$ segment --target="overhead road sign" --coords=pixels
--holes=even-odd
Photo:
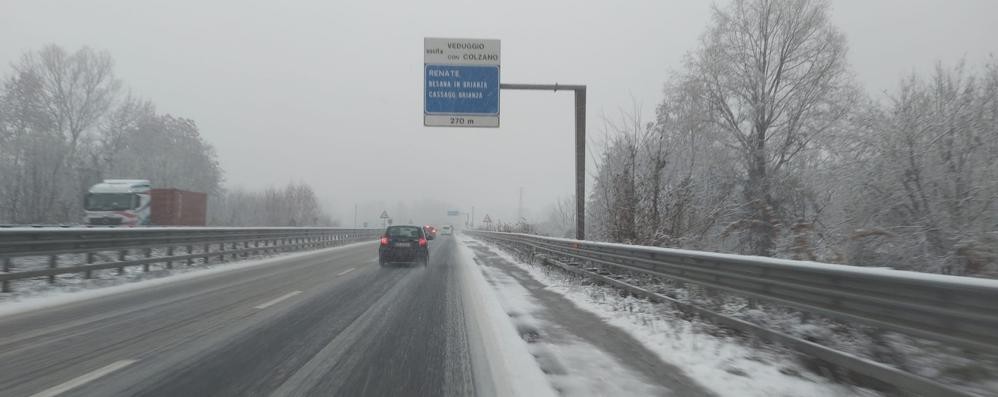
[[[448,216],[455,216],[459,215],[459,211],[457,210],[448,210],[447,213]]]
[[[424,38],[424,126],[459,127],[499,127],[500,57],[500,40],[487,39]]]

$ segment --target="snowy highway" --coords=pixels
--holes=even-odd
[[[263,265],[211,275],[0,317],[0,394],[21,396],[82,395],[104,396],[123,395],[179,396],[184,395],[494,395],[508,386],[494,387],[491,377],[499,371],[476,352],[486,351],[481,338],[467,330],[476,328],[474,312],[470,317],[461,281],[466,271],[454,259],[454,239],[435,240],[429,267],[378,267],[376,244],[364,243],[301,255]]]
[[[173,269],[161,269],[157,276],[110,286],[94,283],[90,288],[62,290],[46,283],[50,291],[14,297],[0,305],[0,396],[172,396],[191,395],[236,396],[342,395],[357,396],[409,395],[416,396],[579,396],[604,395],[707,396],[876,396],[876,390],[821,377],[784,347],[751,345],[675,310],[519,257],[497,245],[479,232],[440,237],[430,242],[429,264],[378,266],[377,242],[362,242],[330,248]],[[926,395],[981,395],[979,389]]]
[[[80,292],[59,293],[6,304],[0,314],[0,396],[101,396],[134,395],[156,396],[335,395],[364,396],[403,395],[429,396],[586,395],[593,393],[640,395],[712,395],[677,368],[664,363],[636,340],[552,293],[537,302],[518,293],[512,279],[500,280],[495,266],[511,266],[481,243],[458,236],[443,236],[432,242],[429,266],[378,266],[374,242],[221,265],[215,268]]]

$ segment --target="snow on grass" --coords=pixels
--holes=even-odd
[[[167,284],[209,275],[238,270],[306,257],[319,255],[359,245],[368,244],[373,242],[361,242],[341,246],[309,251],[282,254],[267,258],[220,263],[193,267],[178,266],[171,270],[164,269],[142,273],[142,266],[127,267],[124,275],[111,275],[112,270],[102,271],[105,275],[99,278],[96,271],[94,279],[84,279],[78,275],[63,275],[74,277],[57,278],[59,284],[51,285],[44,279],[17,281],[15,293],[0,294],[6,296],[6,300],[0,303],[0,317],[109,295]]]
[[[522,340],[501,305],[495,293],[475,264],[473,251],[462,243],[457,245],[463,267],[459,272],[463,303],[465,304],[466,322],[476,376],[476,385],[480,379],[479,374],[483,372],[492,382],[494,389],[491,393],[478,392],[480,394],[492,394],[500,396],[556,396],[555,392],[546,380],[542,371],[527,348],[526,342]]]
[[[565,296],[579,307],[595,314],[612,325],[625,331],[640,341],[663,360],[685,370],[688,376],[722,396],[753,396],[766,397],[799,396],[878,396],[876,392],[851,386],[838,384],[802,369],[788,353],[744,346],[730,338],[714,336],[705,332],[711,325],[696,321],[681,320],[671,307],[628,296],[624,297],[614,288],[594,285],[583,285],[559,271],[537,265],[522,262],[503,250],[493,249],[503,258],[524,270],[549,289]]]

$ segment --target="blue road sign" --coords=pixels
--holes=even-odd
[[[499,112],[499,66],[474,66],[440,65],[426,64],[425,69],[424,91],[425,95],[425,113],[442,115],[497,116]]]

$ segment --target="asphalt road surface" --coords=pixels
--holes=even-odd
[[[0,396],[114,396],[118,395],[163,396],[341,395],[346,396],[391,395],[456,396],[493,394],[488,385],[493,382],[472,370],[476,347],[470,346],[459,282],[459,271],[454,238],[444,237],[432,242],[429,266],[378,267],[376,242],[281,260],[275,263],[214,274],[0,318]]]

